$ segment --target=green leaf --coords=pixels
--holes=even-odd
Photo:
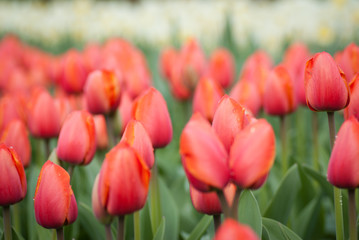
[[[246,190],[241,193],[241,194],[239,202],[238,211],[238,220],[242,223],[249,225],[257,234],[259,236],[263,235],[262,234],[262,219],[259,207],[256,199],[251,191],[247,190]]]
[[[141,235],[141,239],[151,239],[153,235],[151,225],[150,215],[149,210],[149,203],[148,200],[146,204],[144,207],[140,212],[140,221]]]
[[[187,239],[188,240],[196,240],[200,239],[200,238],[205,232],[211,223],[213,219],[213,217],[208,215],[204,215],[200,221],[193,230]]]
[[[332,185],[328,182],[326,177],[320,173],[319,173],[316,171],[307,166],[302,166],[302,168],[306,174],[319,183],[319,184],[326,194],[327,195],[330,197],[332,197],[334,193],[333,194],[333,189]]]
[[[282,240],[301,240],[301,238],[295,233],[287,227],[285,226],[281,223],[272,219],[264,218],[262,218],[264,230],[266,236],[265,239]]]
[[[105,234],[104,227],[103,225],[98,222],[94,215],[90,206],[84,202],[79,202],[78,207],[79,215],[78,220],[81,225],[85,229],[88,236],[92,239],[104,239]]]
[[[166,226],[165,221],[166,223],[165,218],[166,217],[162,217],[162,219],[155,235],[153,239],[154,240],[162,240],[164,239],[165,231],[165,224]]]
[[[12,227],[12,239],[17,240],[24,240],[24,237]],[[0,239],[5,239],[4,238],[5,236],[4,235],[2,227],[3,227],[3,218],[0,218],[0,227],[1,225],[0,233],[0,237],[1,237]]]
[[[279,187],[267,208],[264,214],[265,217],[271,218],[281,222],[281,223],[286,224],[288,220],[298,192],[301,186],[301,184],[297,165],[295,164],[290,168],[285,176],[281,182]]]

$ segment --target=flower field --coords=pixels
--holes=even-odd
[[[358,220],[357,215],[359,176],[359,133],[357,89],[359,74],[359,4],[355,1],[292,1],[145,1],[135,4],[124,2],[81,1],[25,2],[0,1],[0,239],[97,239],[154,240],[293,239],[357,239]]]

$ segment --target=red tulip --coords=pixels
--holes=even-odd
[[[106,211],[102,205],[101,205],[99,196],[98,192],[100,192],[98,190],[99,174],[98,174],[95,179],[95,180],[92,191],[92,206],[94,214],[99,221],[104,224],[108,224],[111,223],[112,219],[112,216],[107,212]]]
[[[162,74],[162,76],[168,80],[172,79],[171,78],[171,75],[172,69],[179,54],[178,53],[175,49],[170,47],[171,48],[166,49],[161,53],[160,60],[160,70]]]
[[[45,228],[58,228],[72,223],[76,220],[78,213],[76,200],[70,184],[70,176],[64,169],[48,160],[43,166],[38,179],[34,199],[35,216],[37,223]]]
[[[355,74],[359,72],[359,47],[355,43],[351,43],[344,49],[339,60],[337,62],[340,67],[343,71],[346,76],[347,81],[351,81]]]
[[[84,90],[88,109],[91,113],[96,114],[107,114],[115,110],[119,104],[120,100],[120,83],[113,72],[105,70],[97,70],[89,74]]]
[[[54,99],[50,95],[45,89],[40,88],[35,90],[32,96],[29,107],[28,123],[31,134],[36,137],[47,138],[57,137],[59,133],[60,129],[60,114],[55,104]]]
[[[96,132],[93,117],[87,111],[83,110],[84,111],[75,111],[69,114],[64,123],[59,136],[58,143],[57,152],[57,156],[62,160],[68,162],[72,164],[81,165],[86,165],[90,163],[95,153],[96,149]]]
[[[218,105],[218,103],[224,94],[223,90],[218,83],[213,80],[213,79],[205,77],[201,79],[195,91],[193,101],[193,113],[198,112],[200,113],[211,122],[212,122],[213,117]]]
[[[172,125],[166,102],[162,95],[159,91],[152,87],[141,96],[134,102],[132,110],[132,115],[133,119],[140,121],[148,133],[151,139],[152,144],[154,148],[160,148],[165,146],[171,142],[172,138]]]
[[[122,137],[121,142],[123,141],[126,142],[135,149],[142,158],[143,158],[149,169],[151,169],[154,163],[154,151],[153,149],[151,140],[147,132],[143,126],[139,121],[135,120],[131,120],[127,125],[127,126]]]
[[[15,119],[10,122],[6,127],[1,136],[0,142],[2,142],[9,146],[13,147],[15,151],[16,151],[18,155],[20,160],[25,168],[29,166],[31,159],[31,146],[28,134],[28,131],[25,125],[21,120],[17,119]]]
[[[122,96],[121,94],[121,99],[120,104],[117,109],[117,113],[116,120],[118,125],[116,130],[122,134],[124,131],[128,123],[131,119],[133,103],[133,101],[130,96],[127,92],[123,92]]]
[[[253,188],[259,184],[258,182],[262,182],[268,173],[274,162],[275,154],[275,136],[271,125],[265,120],[261,119],[249,125],[236,135],[235,139],[230,150],[229,163],[232,179],[241,189],[249,188]]]
[[[19,119],[25,121],[26,119],[24,110],[24,106],[19,98],[13,95],[7,94],[6,94],[0,98],[0,133],[12,120],[17,119]]]
[[[294,43],[287,49],[284,56],[283,63],[289,72],[294,83],[297,102],[300,104],[306,105],[306,101],[304,85],[304,74],[305,66],[307,61],[310,57],[310,53],[306,45],[301,43]]]
[[[358,160],[359,156],[359,124],[358,120],[352,117],[345,121],[338,132],[330,158],[329,162],[327,176],[328,174],[328,181],[333,185],[337,187],[342,188],[354,189],[359,187],[359,176],[358,174],[359,164]]]
[[[25,197],[27,190],[27,185],[25,173],[24,168],[16,152],[12,147],[7,147],[3,142],[0,145],[0,206],[7,206],[16,203],[20,201]]]
[[[359,119],[359,83],[359,73],[354,76],[352,81],[349,83],[350,93],[350,97],[351,99],[349,104],[344,110],[344,116],[346,120],[353,116],[358,119]]]
[[[243,128],[244,122],[244,117],[245,109],[234,100],[226,95],[220,100],[214,116],[212,126],[221,140],[228,153],[236,135]]]
[[[183,166],[189,181],[196,189],[204,192],[213,190],[214,189],[223,189],[227,184],[229,180],[228,155],[221,141],[207,120],[205,120],[199,113],[195,113],[185,127],[180,138],[180,152]]]
[[[294,111],[297,106],[294,88],[292,80],[286,68],[282,65],[278,65],[271,71],[266,82],[263,101],[263,105],[265,112],[271,115],[285,115],[290,113]]]
[[[61,126],[62,126],[68,114],[74,110],[75,110],[73,105],[69,97],[64,95],[60,95],[60,96],[55,97],[54,101],[56,106],[60,114],[60,120]]]
[[[100,114],[101,115],[97,115],[93,116],[94,123],[96,135],[96,143],[97,149],[106,149],[108,146],[109,142],[108,135],[107,131],[106,120],[104,116]]]
[[[343,109],[349,104],[350,96],[347,82],[343,73],[328,53],[322,52],[323,53],[318,53],[311,59],[307,62],[305,72],[305,88],[307,104],[310,109],[314,111],[337,111]]]
[[[259,91],[254,83],[245,79],[240,79],[235,85],[232,89],[230,93],[230,97],[237,101],[237,102],[243,106],[248,110],[255,116],[257,115],[262,105],[261,98]]]
[[[214,78],[223,88],[225,88],[229,87],[232,83],[234,78],[235,70],[235,64],[234,59],[231,53],[227,50],[223,48],[219,48],[212,53],[209,63],[209,72],[210,76]]]
[[[123,142],[116,146],[107,154],[100,171],[98,190],[101,205],[110,215],[124,215],[132,213],[142,208],[145,204],[148,191],[150,176],[150,171],[141,156],[130,146],[127,143]]]
[[[217,231],[215,235],[213,240],[229,240],[227,239],[236,240],[259,240],[258,236],[256,234],[249,226],[243,225],[232,219],[226,219]]]

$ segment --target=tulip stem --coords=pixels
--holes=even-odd
[[[356,240],[357,238],[357,221],[356,210],[355,193],[355,189],[348,189],[349,203],[349,224],[350,230],[349,239],[352,240]]]
[[[140,222],[140,211],[136,211],[135,213],[134,211],[134,238],[135,240],[139,240],[141,239]]]
[[[111,224],[106,224],[105,226],[106,236],[106,240],[112,240],[112,237]]]
[[[50,138],[46,138],[44,139],[45,145],[45,163],[49,157],[51,152],[50,151]]]
[[[280,127],[281,145],[281,151],[282,169],[283,175],[285,175],[288,169],[287,150],[287,138],[286,134],[287,128],[286,117],[287,116],[283,115],[281,116],[280,117]]]
[[[124,222],[125,217],[123,216],[119,216],[118,219],[118,232],[117,239],[119,240],[123,240],[124,238],[124,234],[125,220]]]
[[[214,216],[213,214],[214,227],[216,233],[221,224],[221,216],[220,214],[216,214]]]
[[[67,171],[68,171],[68,173],[70,177],[70,182],[72,180],[72,176],[74,171],[75,165],[71,164],[70,164]]]
[[[21,203],[17,203],[15,204],[14,204],[12,209],[13,211],[13,217],[14,229],[19,232],[21,231],[21,223],[20,219],[21,215],[20,211],[20,207],[19,204]]]
[[[344,238],[344,230],[343,217],[342,202],[342,197],[341,190],[333,186],[334,190],[334,197],[335,213],[336,233],[336,239],[339,240],[343,240]],[[334,112],[327,112],[328,118],[329,130],[330,136],[330,140],[331,148],[333,148],[334,144],[336,131],[335,129],[335,125]]]
[[[312,115],[312,130],[313,136],[312,134],[313,140],[313,153],[314,165],[315,169],[319,171],[320,170],[319,157],[319,150],[318,133],[318,114],[317,112],[313,112]]]
[[[151,192],[150,197],[150,216],[152,229],[152,233],[155,234],[157,230],[158,226],[159,227],[162,216],[161,205],[160,198],[160,194],[158,178],[158,171],[156,162],[155,162],[152,169],[152,174],[150,182],[150,188]]]
[[[64,234],[63,227],[59,227],[61,228],[56,229],[57,236],[57,240],[64,240]]]
[[[239,203],[240,195],[242,191],[242,189],[238,188],[237,189],[235,192],[235,195],[233,199],[232,205],[230,209],[230,214],[233,219],[238,220],[238,207]]]
[[[10,240],[12,239],[11,222],[10,206],[3,206],[3,214],[4,230],[4,234],[5,240]]]
[[[115,146],[116,142],[116,137],[115,132],[113,126],[113,119],[112,115],[106,114],[105,116],[106,122],[109,141],[109,147],[110,149]]]
[[[220,191],[217,191],[218,198],[219,198],[222,210],[222,212],[224,215],[225,219],[230,218],[231,218],[230,209],[227,202],[224,194],[223,191],[219,190]]]

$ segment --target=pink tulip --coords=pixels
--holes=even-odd
[[[232,219],[226,219],[217,231],[215,235],[213,240],[230,240],[228,239],[235,240],[259,240],[259,239],[255,232],[249,227],[245,225],[243,225]]]

